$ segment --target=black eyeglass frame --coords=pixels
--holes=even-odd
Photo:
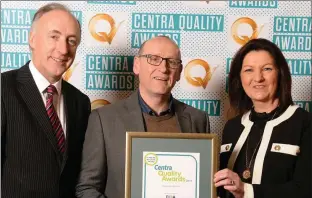
[[[182,60],[175,59],[171,58],[164,58],[160,56],[156,55],[148,54],[144,54],[142,55],[137,55],[137,57],[143,57],[147,58],[147,62],[150,64],[155,66],[159,66],[162,62],[164,60],[166,60],[166,62],[169,66],[170,68],[174,69],[178,69],[182,64]],[[161,58],[161,61],[160,60],[159,64],[155,64],[150,62],[152,56],[153,57]],[[178,61],[177,62],[177,64],[175,65],[170,64],[170,60]]]

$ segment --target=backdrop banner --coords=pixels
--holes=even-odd
[[[206,112],[210,115],[211,131],[220,137],[225,123],[230,117],[227,88],[227,82],[230,64],[233,56],[238,49],[249,40],[253,38],[265,38],[271,40],[279,46],[288,61],[292,76],[293,85],[292,94],[295,103],[308,111],[312,111],[311,92],[311,1],[237,1],[231,0],[229,1],[88,1],[59,1],[69,7],[82,26],[82,40],[77,52],[76,58],[71,68],[65,73],[64,78],[90,97],[93,109],[127,97],[138,87],[138,78],[132,73],[133,63],[133,56],[137,54],[139,47],[145,40],[160,35],[167,35],[181,48],[183,65],[183,69],[180,80],[172,92],[174,97],[183,102]],[[37,9],[52,1],[1,1],[1,72],[19,68],[31,59],[28,43],[29,33],[32,19]]]

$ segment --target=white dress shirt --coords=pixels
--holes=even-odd
[[[63,128],[64,134],[66,138],[66,116],[64,108],[64,98],[62,92],[61,93],[62,87],[62,79],[60,79],[60,80],[53,84],[56,88],[57,92],[58,93],[53,95],[53,104]],[[41,94],[44,105],[46,105],[47,96],[46,89],[50,84],[48,80],[40,73],[34,65],[32,61],[30,61],[29,66],[30,71],[33,77],[38,89]]]

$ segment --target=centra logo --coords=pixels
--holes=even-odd
[[[91,109],[93,110],[97,108],[101,107],[105,105],[112,104],[110,102],[104,99],[97,99],[93,101],[92,101],[91,105]]]
[[[63,80],[68,81],[69,81],[69,80],[72,76],[75,69],[77,67],[78,63],[73,63],[75,64],[71,64],[73,65],[69,68],[68,69],[63,75]]]
[[[89,31],[93,38],[98,41],[103,42],[107,42],[110,44],[111,44],[120,26],[124,21],[122,21],[116,26],[114,18],[107,14],[103,13],[99,14],[97,14],[91,18],[91,19],[89,22]],[[110,31],[105,32],[103,31],[97,31],[98,28],[97,27],[98,23],[102,21],[105,21],[109,23],[110,27]]]
[[[247,43],[250,40],[258,38],[259,35],[264,25],[261,25],[258,27],[257,23],[252,19],[248,17],[240,17],[242,18],[238,18],[232,25],[231,30],[232,39],[233,38],[235,42],[241,45],[243,45]],[[246,24],[251,27],[252,31],[252,34],[250,35],[239,35],[239,29],[242,24]],[[246,32],[245,30],[244,32]]]
[[[217,67],[216,67],[212,69],[209,64],[205,61],[201,59],[194,59],[189,62],[184,69],[184,74],[185,78],[189,84],[190,84],[197,87],[202,87],[205,89],[208,84],[208,83]],[[205,76],[203,78],[198,76],[193,76],[192,71],[192,69],[195,67],[200,67],[204,68],[205,72]]]

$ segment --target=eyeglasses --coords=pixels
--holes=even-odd
[[[164,58],[160,56],[156,55],[147,54],[145,55],[139,55],[136,57],[145,57],[147,58],[147,62],[152,65],[157,66],[158,66],[163,62],[161,61],[166,60],[166,62],[169,66],[170,68],[175,69],[179,68],[181,66],[182,60],[175,59],[171,58]]]

